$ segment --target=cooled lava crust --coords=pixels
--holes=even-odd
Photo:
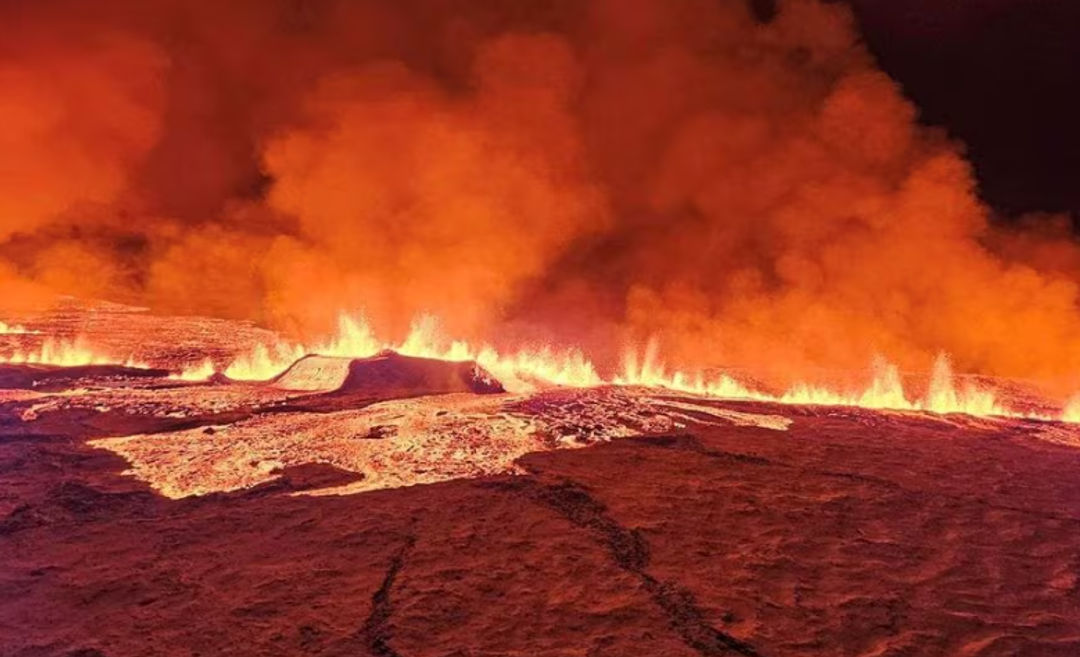
[[[13,656],[369,655],[382,657],[824,655],[1070,656],[1080,655],[1080,444],[1077,428],[1058,423],[707,400],[653,390],[613,387],[509,394],[476,366],[384,355],[362,361],[313,361],[268,383],[178,382],[157,373],[108,367],[75,369],[7,366],[0,374],[0,655]]]

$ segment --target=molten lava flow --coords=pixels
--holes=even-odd
[[[279,374],[297,360],[307,354],[353,358],[366,358],[384,350],[392,350],[404,355],[450,361],[475,361],[493,374],[512,389],[532,389],[536,383],[581,387],[604,384],[593,366],[579,350],[559,352],[548,347],[532,350],[521,350],[504,356],[488,344],[475,347],[463,341],[447,341],[440,335],[438,319],[425,315],[417,319],[405,339],[399,343],[383,342],[377,339],[366,321],[343,314],[339,318],[337,334],[329,341],[312,345],[304,345],[283,341],[270,345],[259,344],[250,352],[239,356],[224,371],[225,376],[237,380],[267,380]],[[197,378],[195,371],[187,371],[180,376],[186,378]],[[204,378],[212,373],[203,371]]]
[[[282,342],[270,347],[261,344],[256,346],[252,351],[237,358],[223,371],[226,377],[236,380],[267,380],[282,372],[293,362],[307,354],[301,346]],[[196,373],[190,370],[186,370],[181,374],[181,378],[192,379],[196,378]]]
[[[547,347],[536,350],[520,350],[511,354],[501,355],[492,347],[485,345],[475,348],[466,342],[454,341],[443,347],[438,320],[430,316],[423,316],[414,322],[410,333],[400,345],[385,347],[406,355],[455,361],[474,360],[512,388],[530,389],[535,382],[575,387],[595,386],[605,382],[597,375],[594,367],[579,350],[570,350],[559,352]]]
[[[721,375],[709,378],[702,373],[691,375],[681,371],[668,372],[659,357],[659,351],[656,341],[649,341],[641,355],[633,350],[628,350],[624,356],[623,374],[612,381],[617,385],[632,385],[664,388],[706,396],[735,399],[766,401],[776,400],[766,394],[754,391],[726,375]]]
[[[863,391],[847,393],[824,387],[803,383],[796,384],[782,394],[775,395],[753,390],[725,375],[707,378],[702,375],[692,376],[682,372],[668,373],[658,359],[655,344],[649,343],[641,360],[633,353],[627,355],[623,375],[615,380],[617,384],[659,387],[696,394],[733,399],[776,402],[785,404],[847,406],[886,410],[928,411],[940,414],[959,413],[979,416],[1041,417],[1033,414],[1012,411],[997,402],[994,392],[967,383],[957,388],[948,359],[943,353],[936,361],[926,395],[918,399],[911,399],[905,390],[897,367],[882,360],[875,362],[871,383]]]
[[[265,381],[275,378],[302,357],[313,354],[342,358],[366,358],[388,349],[404,355],[448,361],[474,361],[494,375],[510,392],[528,392],[544,386],[586,387],[608,385],[660,388],[707,397],[799,405],[849,406],[873,409],[1030,418],[1048,420],[1048,416],[1014,410],[999,401],[993,390],[964,381],[957,382],[947,357],[943,353],[936,361],[923,396],[912,395],[905,388],[898,367],[881,359],[874,363],[869,382],[863,389],[845,390],[805,382],[795,384],[782,393],[763,391],[722,373],[713,375],[668,369],[661,360],[657,342],[651,341],[641,350],[626,350],[621,374],[609,377],[601,376],[591,361],[578,349],[555,349],[549,346],[505,352],[485,344],[478,345],[446,339],[436,318],[425,314],[414,321],[406,337],[399,342],[380,340],[363,317],[341,314],[336,333],[324,341],[307,344],[282,340],[256,346],[238,355],[223,369],[208,357],[171,376],[182,381],[203,381],[220,371],[229,379],[244,381]],[[86,338],[62,339],[46,337],[36,349],[18,348],[0,357],[0,363],[65,366],[120,364],[132,367],[150,367],[132,357],[117,358],[104,349],[91,345]],[[1080,423],[1080,395],[1068,402],[1060,417],[1065,421]]]
[[[46,337],[37,348],[29,349],[17,348],[11,352],[0,356],[0,363],[47,365],[66,367],[115,364],[130,367],[148,367],[131,356],[124,358],[118,358],[92,346],[85,338],[63,339]]]
[[[31,330],[16,324],[10,324],[0,321],[0,335],[12,335],[35,334],[39,332],[37,331]]]
[[[383,350],[392,350],[405,355],[451,361],[473,360],[495,375],[511,391],[529,391],[540,385],[583,387],[603,385],[645,386],[717,398],[801,405],[849,406],[887,410],[926,411],[940,414],[961,413],[976,416],[997,416],[1051,419],[1038,414],[1017,412],[998,402],[994,391],[966,382],[958,385],[946,355],[937,358],[924,396],[913,397],[905,390],[898,367],[880,359],[874,363],[870,382],[863,390],[846,392],[819,385],[798,383],[779,395],[755,389],[723,373],[713,376],[668,370],[661,361],[657,343],[651,340],[641,352],[627,350],[621,375],[609,378],[600,377],[592,363],[578,350],[557,351],[549,347],[502,354],[486,344],[477,347],[461,341],[447,341],[440,332],[438,320],[428,315],[417,318],[405,339],[399,343],[380,342],[364,319],[341,315],[336,336],[326,342],[309,346],[283,341],[270,345],[258,345],[250,352],[239,356],[223,371],[227,377],[238,380],[267,380],[275,377],[304,355],[315,354],[353,358],[369,357]],[[204,363],[180,376],[191,381],[208,377],[213,371]],[[1080,421],[1080,402],[1065,416],[1066,421]]]
[[[184,369],[180,373],[170,376],[170,378],[187,381],[203,381],[209,378],[217,371],[214,363],[211,359],[207,358],[197,364]]]
[[[928,411],[941,414],[950,413],[962,413],[977,416],[996,416],[1027,417],[1028,414],[1013,412],[998,403],[994,392],[966,383],[958,388],[955,383],[951,367],[947,357],[942,353],[936,361],[926,395],[920,399],[910,399],[904,389],[898,369],[892,364],[882,361],[875,363],[873,380],[866,390],[856,395],[843,395],[824,389],[801,385],[794,387],[782,396],[781,400],[787,403],[806,404],[847,405],[878,409]]]
[[[1080,423],[1080,394],[1078,394],[1069,399],[1066,403],[1063,410],[1061,419],[1065,422],[1074,423]]]
[[[372,356],[385,347],[377,340],[367,322],[361,319],[355,319],[343,313],[339,317],[337,334],[327,342],[311,345],[305,345],[284,341],[279,341],[269,346],[262,344],[258,345],[249,352],[238,357],[223,371],[226,377],[236,380],[267,380],[279,374],[300,358],[309,354],[317,354],[328,356],[359,358]],[[193,376],[188,371],[181,376]]]

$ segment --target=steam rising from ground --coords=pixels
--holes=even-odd
[[[27,306],[58,292],[145,303],[163,311],[250,318],[304,337],[327,332],[341,309],[364,308],[379,332],[403,334],[418,311],[439,314],[451,334],[505,342],[533,338],[583,345],[597,359],[614,358],[626,341],[657,337],[669,361],[682,366],[735,365],[783,383],[812,378],[819,368],[861,369],[877,354],[905,368],[927,371],[940,350],[950,353],[957,370],[1035,379],[1058,392],[1080,387],[1080,317],[1076,305],[1079,255],[1071,237],[1042,219],[1006,231],[991,224],[959,146],[916,123],[916,110],[864,52],[845,7],[808,0],[782,1],[774,18],[762,23],[743,3],[708,0],[598,0],[525,6],[515,1],[335,2],[142,3],[112,0],[92,4],[51,0],[0,4],[6,39],[0,50],[0,145],[0,273],[7,306]]]

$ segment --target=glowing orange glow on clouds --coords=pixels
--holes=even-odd
[[[263,379],[308,352],[361,357],[388,346],[417,355],[476,359],[510,384],[542,380],[570,386],[618,381],[741,398],[761,397],[734,380],[688,374],[722,366],[759,378],[780,400],[988,414],[1006,412],[988,393],[953,385],[943,351],[959,372],[1033,381],[1059,399],[1080,388],[1080,248],[1073,237],[1037,217],[1014,223],[992,221],[961,145],[917,121],[917,109],[866,52],[844,3],[780,0],[770,19],[756,17],[748,2],[705,0],[477,0],[473,2],[240,0],[224,3],[52,0],[0,4],[6,40],[0,52],[0,306],[22,309],[56,292],[145,306],[162,313],[245,319],[289,336],[222,365],[227,376]],[[875,366],[871,384],[856,394],[814,388],[817,371],[859,371],[880,355],[896,366]],[[85,365],[102,359],[92,348],[55,343],[8,359]],[[644,352],[618,377],[603,375],[625,345],[651,336],[661,339],[669,371]],[[374,337],[404,335],[421,312],[433,313],[466,342],[442,344],[422,322],[401,341]],[[483,344],[579,344],[585,354],[546,350],[498,352]],[[897,371],[931,373],[930,391],[918,398],[903,389]],[[371,324],[344,319],[328,341],[338,309],[365,307]],[[201,380],[215,367],[205,362],[180,377]]]

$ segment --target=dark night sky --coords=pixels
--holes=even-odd
[[[974,162],[984,199],[1006,215],[1038,210],[1072,212],[1075,222],[1080,213],[1080,0],[847,0],[854,7],[866,41],[884,69],[904,86],[906,93],[920,106],[923,122],[942,126],[968,145],[969,158]]]

